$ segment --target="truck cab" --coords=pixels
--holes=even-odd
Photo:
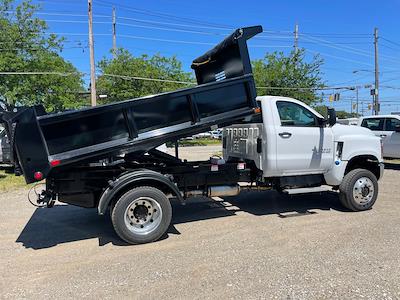
[[[345,175],[354,169],[360,168],[370,170],[378,180],[382,175],[383,167],[380,139],[369,130],[361,127],[336,124],[329,126],[327,120],[315,110],[302,102],[292,98],[273,96],[256,97],[261,109],[261,115],[245,124],[229,126],[224,131],[223,155],[226,160],[241,159],[254,164],[262,172],[264,179],[277,178],[281,189],[326,185],[337,187],[342,183]]]

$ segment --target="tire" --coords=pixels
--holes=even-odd
[[[128,243],[133,244],[139,244],[152,242],[157,240],[165,234],[171,222],[172,216],[172,208],[169,200],[163,192],[156,188],[147,186],[137,187],[123,194],[116,202],[111,213],[111,218],[114,229],[119,237]]]
[[[374,204],[377,198],[378,194],[378,182],[376,177],[373,173],[368,170],[364,169],[354,169],[345,175],[342,182],[339,187],[339,198],[342,205],[352,211],[362,211],[370,209]]]

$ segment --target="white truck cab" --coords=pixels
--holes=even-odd
[[[382,139],[383,151],[383,157],[388,158],[400,158],[400,115],[377,115],[375,116],[367,116],[363,117],[358,120],[358,126],[361,126],[370,129],[374,134]]]
[[[313,109],[302,102],[291,98],[275,96],[263,96],[257,98],[261,108],[261,115],[252,119],[251,123],[229,126],[224,129],[223,148],[223,155],[226,160],[241,159],[249,163],[254,163],[262,173],[265,180],[274,179],[278,189],[295,189],[327,185],[340,189],[343,195],[347,195],[343,201],[345,206],[351,209],[367,205],[372,205],[376,199],[378,186],[376,182],[382,175],[384,166],[382,157],[380,140],[370,130],[361,127],[336,124],[331,121],[331,127],[325,118]]]

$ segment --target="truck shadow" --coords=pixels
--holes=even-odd
[[[283,195],[276,192],[264,192],[260,193],[244,192],[238,196],[225,198],[217,201],[207,198],[198,198],[191,200],[184,206],[173,202],[173,220],[168,232],[162,239],[168,238],[169,234],[180,234],[174,225],[196,221],[232,216],[241,211],[256,215],[266,215],[275,214],[279,217],[305,215],[318,212],[312,210],[332,210],[344,211],[339,202],[337,195],[333,193],[312,194],[292,196]],[[97,215],[97,211],[93,209],[87,209],[66,205],[57,205],[50,209],[36,209],[17,239],[16,243],[22,243],[25,248],[40,249],[52,247],[60,244],[89,239],[98,238],[99,247],[109,243],[120,246],[129,245],[118,238],[113,229],[109,214],[102,216]]]

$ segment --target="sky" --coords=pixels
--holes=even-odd
[[[374,83],[374,47],[373,40],[374,27],[378,28],[378,51],[381,87],[379,92],[381,101],[381,114],[400,110],[400,0],[371,1],[348,1],[340,0],[332,1],[314,0],[292,1],[260,1],[212,0],[194,1],[172,0],[135,1],[121,0],[93,0],[95,53],[96,61],[109,56],[112,45],[112,8],[115,7],[117,19],[117,46],[126,48],[135,55],[160,53],[165,56],[175,55],[181,60],[186,71],[190,71],[190,62],[205,52],[236,28],[255,25],[262,25],[264,30],[262,34],[249,41],[250,57],[255,60],[264,57],[266,52],[281,51],[287,53],[293,49],[295,24],[299,24],[299,47],[305,48],[308,61],[317,53],[325,60],[322,68],[324,81],[327,86],[359,86],[359,111],[364,110],[365,116],[372,113],[367,109],[372,100],[369,89],[364,86]],[[81,72],[90,73],[88,42],[87,7],[87,0],[33,0],[43,6],[38,16],[48,21],[49,32],[59,33],[68,40],[61,55],[73,63]],[[351,90],[340,90],[340,101],[330,103],[326,99],[325,104],[333,105],[337,110],[351,110],[351,104],[356,98],[356,92]],[[323,95],[327,99],[333,90],[326,90]]]

